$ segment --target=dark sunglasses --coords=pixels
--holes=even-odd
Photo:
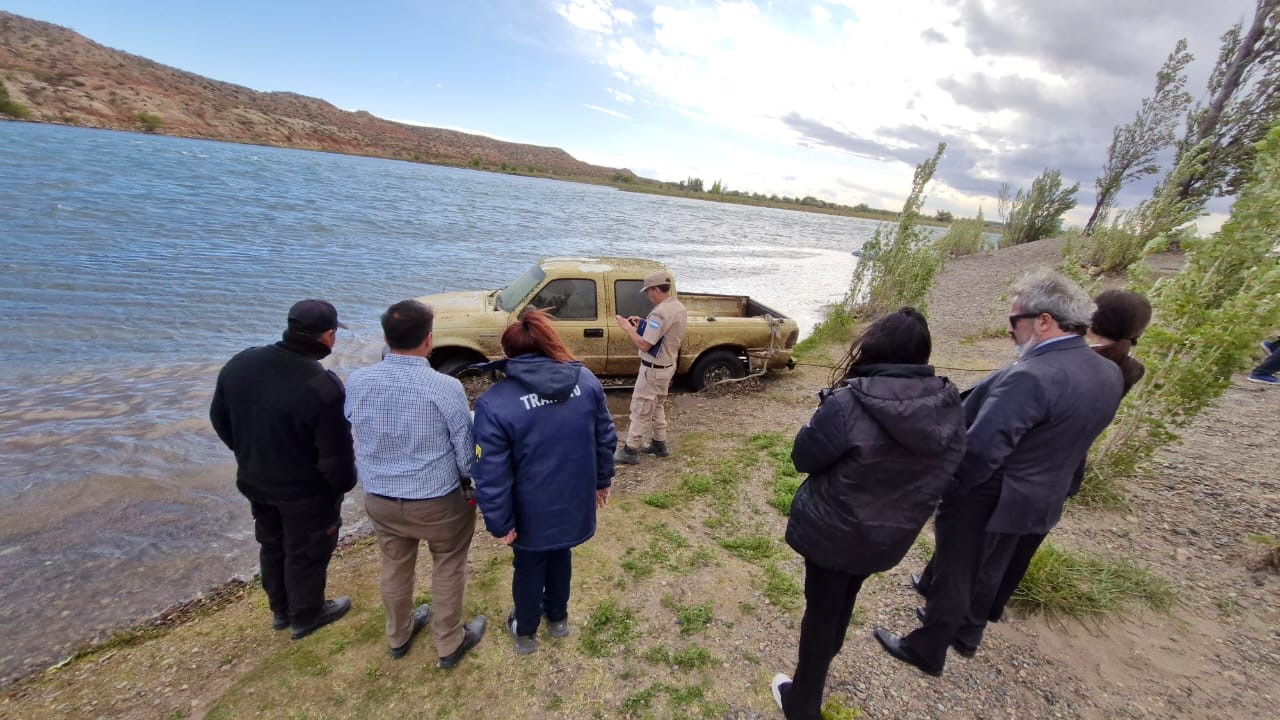
[[[1046,313],[1038,312],[1023,312],[1025,313],[1012,314],[1008,316],[1009,325],[1011,329],[1015,328],[1019,320],[1035,318]]]

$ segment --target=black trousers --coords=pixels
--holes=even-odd
[[[970,615],[974,597],[987,557],[987,523],[999,500],[999,482],[985,484],[963,494],[945,496],[939,508],[935,523],[936,544],[931,582],[927,593],[924,625],[907,635],[903,640],[931,670],[941,670],[945,664],[947,649],[966,630],[965,636],[972,636],[973,626],[985,627],[986,615],[979,622]],[[1000,564],[998,572],[1003,573],[1006,565]]]
[[[853,575],[821,567],[805,559],[805,588],[806,606],[801,627],[798,661],[791,684],[783,693],[783,707],[787,720],[820,720],[823,691],[830,664],[842,647],[858,593],[868,575]]]
[[[260,561],[262,584],[273,613],[287,615],[293,627],[306,627],[315,621],[323,606],[328,564],[336,547],[341,520],[340,510],[343,496],[325,496],[292,500],[251,500],[251,509],[255,524],[255,534],[260,546]]]
[[[529,636],[536,633],[543,615],[550,621],[557,622],[567,618],[572,572],[572,556],[570,548],[548,551],[528,551],[513,548],[513,568],[512,594],[515,606],[518,635]]]
[[[1017,546],[1000,581],[987,615],[990,622],[999,622],[1007,605],[1026,573],[1033,558],[1046,536],[1041,534],[1021,535]],[[924,595],[928,594],[933,575],[934,559],[932,557],[920,575],[919,585]],[[981,612],[980,606],[974,603],[974,614],[980,616]]]

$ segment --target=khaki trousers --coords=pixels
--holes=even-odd
[[[394,500],[370,494],[365,494],[365,507],[376,534],[382,558],[380,584],[381,597],[387,614],[386,631],[391,647],[400,647],[408,641],[412,630],[413,595],[417,555],[420,541],[426,541],[432,557],[432,629],[435,646],[440,658],[453,653],[463,642],[462,608],[466,579],[466,562],[476,522],[476,512],[463,497],[461,491],[456,489],[447,495],[427,500]]]
[[[667,438],[667,422],[664,405],[668,395],[669,385],[675,373],[674,366],[666,368],[650,368],[642,365],[637,376],[630,407],[630,421],[627,438],[625,442],[627,446],[637,450],[645,448],[647,439],[665,442]]]

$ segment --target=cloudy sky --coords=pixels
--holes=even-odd
[[[1047,166],[1082,184],[1075,222],[1085,219],[1113,127],[1131,118],[1177,39],[1186,37],[1195,56],[1189,89],[1200,96],[1223,30],[1251,16],[1255,0],[833,0],[822,2],[693,2],[686,0],[366,0],[356,3],[321,0],[228,0],[201,4],[148,0],[0,0],[0,9],[69,27],[98,42],[196,73],[260,90],[289,90],[395,120],[453,128],[514,141],[561,147],[580,159],[668,181],[696,177],[737,189],[898,208],[909,189],[913,167],[945,140],[949,147],[930,188],[927,210],[995,214],[995,195],[1002,181],[1022,188]],[[1145,197],[1149,184],[1120,198],[1123,206]]]

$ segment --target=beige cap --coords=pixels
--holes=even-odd
[[[646,276],[641,292],[653,287],[660,285],[674,285],[671,274],[664,270],[662,271],[656,271]]]

